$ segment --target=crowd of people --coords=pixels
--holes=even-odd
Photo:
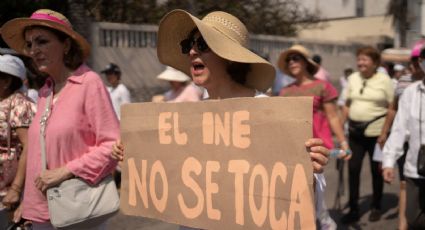
[[[425,66],[425,48],[423,44],[414,47],[409,64],[397,63],[392,70],[382,71],[380,52],[371,46],[362,47],[356,52],[357,72],[350,68],[345,69],[341,82],[342,89],[339,93],[330,82],[331,76],[321,64],[322,58],[318,55],[312,56],[309,50],[300,45],[294,45],[280,54],[276,68],[288,79],[274,84],[276,71],[274,65],[248,49],[248,32],[242,22],[231,14],[215,11],[205,16],[202,20],[182,10],[175,10],[165,15],[159,26],[157,50],[159,61],[168,67],[157,78],[170,83],[170,90],[159,96],[152,98],[154,102],[178,102],[241,97],[269,97],[264,93],[272,88],[275,96],[313,96],[313,138],[306,141],[315,175],[315,193],[316,217],[322,229],[336,229],[336,223],[329,215],[324,199],[326,181],[322,173],[331,155],[348,162],[349,184],[349,212],[342,217],[341,222],[345,224],[356,222],[360,219],[358,203],[360,184],[360,176],[364,155],[369,154],[373,192],[369,221],[380,221],[384,182],[394,181],[394,164],[398,163],[400,175],[399,229],[425,229],[425,167],[420,169],[421,159],[425,166],[425,144],[422,140],[423,121],[422,108],[425,103],[422,98],[425,88],[423,81]],[[0,196],[2,205],[0,209],[0,229],[5,229],[9,223],[8,211],[14,209],[13,223],[28,220],[34,229],[55,229],[50,220],[46,191],[71,178],[77,177],[92,185],[98,184],[108,175],[116,171],[116,183],[120,183],[118,162],[123,160],[125,148],[120,140],[119,130],[120,106],[131,102],[129,90],[121,82],[121,68],[112,62],[101,71],[108,84],[106,88],[100,76],[84,63],[90,55],[90,45],[85,38],[75,31],[68,19],[58,12],[43,9],[36,11],[29,17],[10,20],[1,29],[2,39],[17,53],[31,57],[37,73],[48,77],[37,93],[38,97],[31,99],[24,86],[27,79],[26,67],[19,57],[11,55],[0,55]],[[105,220],[85,229],[105,229],[107,224]],[[41,166],[47,164],[46,170]]]

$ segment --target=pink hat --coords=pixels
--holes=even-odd
[[[422,48],[424,48],[425,42],[424,40],[420,40],[416,42],[413,47],[411,51],[411,57],[419,57],[420,55],[420,51],[421,53]]]
[[[1,29],[1,35],[4,41],[13,49],[19,53],[26,55],[28,55],[25,48],[24,31],[26,27],[35,26],[42,26],[51,28],[62,32],[69,36],[78,44],[82,52],[84,59],[88,57],[90,52],[90,46],[86,39],[72,28],[72,26],[68,19],[63,15],[55,11],[47,9],[41,9],[36,11],[28,18],[16,18],[9,21],[4,24]]]

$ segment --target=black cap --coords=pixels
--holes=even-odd
[[[101,73],[121,73],[121,71],[118,65],[114,64],[115,63],[111,63],[109,64],[105,67],[106,68],[102,70]]]
[[[322,60],[321,56],[317,54],[315,54],[312,58],[312,60],[316,63],[320,65]]]

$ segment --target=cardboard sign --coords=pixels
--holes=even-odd
[[[291,98],[276,97],[278,98],[243,98],[191,103],[151,103],[131,104],[123,106],[121,124],[123,142],[125,149],[125,156],[122,172],[121,209],[125,214],[152,218],[191,227],[206,229],[315,229],[315,225],[312,164],[304,143],[312,136],[312,99],[303,97]]]

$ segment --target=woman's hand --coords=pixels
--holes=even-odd
[[[383,149],[386,141],[388,137],[389,136],[385,133],[382,134],[378,137],[377,142],[379,145],[381,149]]]
[[[121,142],[121,140],[117,140],[115,144],[112,146],[112,150],[111,157],[114,159],[119,161],[123,161],[124,153],[124,147]]]
[[[383,173],[382,171],[384,181],[388,183],[391,183],[394,179],[394,168],[383,168]]]
[[[321,139],[315,138],[310,138],[305,144],[310,154],[311,159],[313,167],[313,172],[315,173],[319,173],[323,172],[324,166],[328,163],[329,155],[329,149],[323,146],[323,142]]]
[[[12,184],[10,188],[9,188],[7,193],[5,197],[3,198],[2,202],[6,207],[11,208],[13,205],[18,203],[20,199],[20,197],[21,189],[16,186],[18,185]]]
[[[340,159],[349,160],[350,160],[352,156],[352,152],[349,147],[348,143],[346,141],[342,141],[340,145],[342,150],[343,150],[343,153],[337,157]]]
[[[43,171],[35,180],[34,182],[37,189],[44,193],[47,189],[54,186],[59,184],[64,181],[72,177],[73,174],[65,167],[60,167],[62,168],[58,168],[50,170]]]
[[[21,220],[22,216],[22,202],[14,212],[13,215],[13,219],[11,220],[15,223],[17,223]]]

